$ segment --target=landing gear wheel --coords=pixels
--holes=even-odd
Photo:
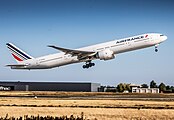
[[[159,44],[155,45],[155,52],[158,52],[158,48]]]
[[[86,65],[81,66],[85,69],[86,67]]]
[[[81,67],[86,68],[88,68],[96,65],[94,64],[96,63],[91,63],[91,60],[90,62],[86,62],[86,64]]]
[[[89,64],[86,64],[86,68],[89,68],[90,67]]]
[[[95,63],[91,63],[92,66],[95,66]]]

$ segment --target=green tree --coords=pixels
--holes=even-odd
[[[121,82],[118,86],[117,84],[117,88],[118,92],[123,92],[124,90],[124,86]]]
[[[118,85],[117,84],[117,88],[118,92],[124,92],[126,90],[130,92],[131,91],[130,84],[123,83],[125,84],[121,83]]]
[[[162,91],[166,91],[166,87],[164,83],[161,83],[159,86],[159,90]]]
[[[126,86],[125,90],[129,90],[127,91],[131,92],[131,89],[130,84],[126,84]]]
[[[142,84],[141,87],[144,88],[148,88],[148,85],[146,84]]]
[[[171,86],[172,93],[174,93],[174,86]]]
[[[168,84],[166,87],[166,90],[170,90],[171,88]]]
[[[156,82],[153,80],[150,82],[150,88],[157,88]]]

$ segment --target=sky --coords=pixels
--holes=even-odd
[[[174,6],[174,0],[0,0],[0,78],[1,81],[24,81],[31,82],[29,81],[52,82],[87,82],[100,83],[103,85],[112,85],[114,86],[120,83],[149,84],[153,79],[158,85],[162,82],[168,85],[174,85]],[[6,47],[6,43],[11,42],[29,54],[34,57],[39,57],[45,55],[60,52],[46,46],[49,44],[72,49],[109,41],[114,39],[118,39],[151,32],[154,33],[161,33],[167,36],[169,38],[159,46],[159,52],[155,52],[153,47],[120,54],[116,55],[115,59],[107,61],[103,61],[97,60],[93,62],[97,65],[89,69],[83,69],[82,67],[83,63],[74,64],[46,70],[12,70],[4,66],[7,64],[15,64],[16,62],[12,57],[9,51]]]

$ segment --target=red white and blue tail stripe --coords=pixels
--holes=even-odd
[[[33,57],[32,57],[20,49],[16,47],[16,46],[11,43],[7,43],[7,45],[6,43],[7,47],[11,52],[16,61],[19,62],[24,61],[29,59],[33,59]]]

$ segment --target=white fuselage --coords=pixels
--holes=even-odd
[[[99,52],[103,51],[108,49],[109,50],[113,52],[115,54],[117,54],[130,51],[144,48],[153,46],[159,44],[167,39],[167,37],[161,34],[153,33],[147,33],[149,34],[144,34],[136,36],[126,38],[103,43],[85,47],[77,49],[76,50],[86,51]],[[65,54],[64,52],[60,52],[60,53],[53,54],[41,57],[30,59],[22,62],[19,64],[24,64],[28,65],[24,67],[23,66],[15,67],[11,67],[14,69],[45,69],[62,66],[65,65],[74,63],[90,61],[88,60],[90,59],[80,60],[76,57],[78,56],[73,56],[70,54]],[[100,59],[96,57],[94,57],[90,60]]]

